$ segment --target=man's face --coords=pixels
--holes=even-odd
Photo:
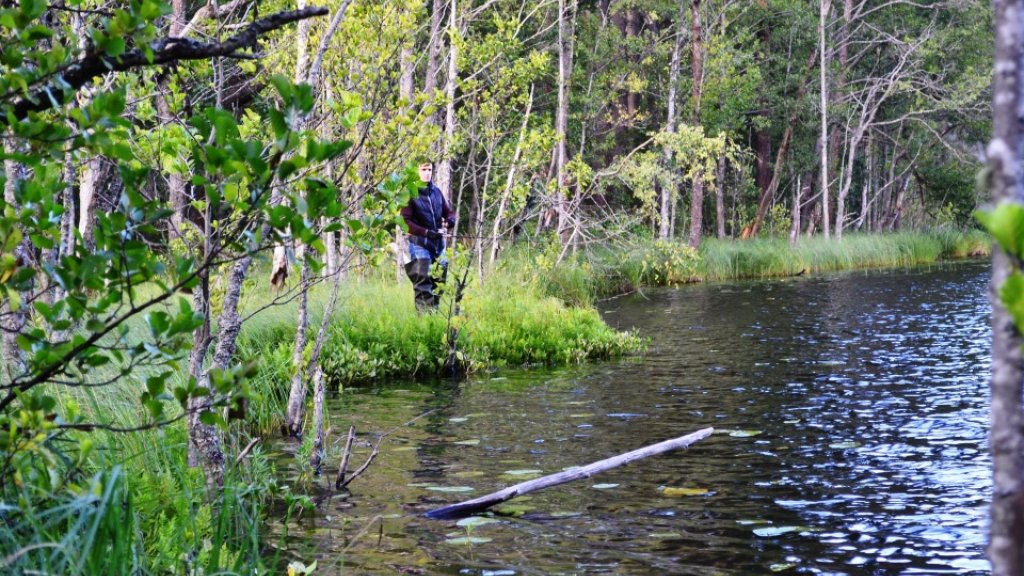
[[[421,164],[418,168],[419,175],[420,179],[424,182],[430,182],[432,177],[433,169],[432,165],[428,163],[429,164]]]

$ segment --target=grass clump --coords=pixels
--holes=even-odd
[[[938,231],[929,233],[865,234],[846,234],[842,240],[826,239],[822,237],[801,238],[797,246],[792,247],[784,239],[764,238],[742,241],[708,239],[701,245],[697,277],[701,280],[720,280],[779,277],[859,268],[882,267],[903,267],[936,262],[941,260],[980,256],[988,253],[988,243],[981,232]]]

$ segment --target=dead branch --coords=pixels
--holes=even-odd
[[[425,515],[433,519],[453,519],[467,516],[518,496],[583,478],[588,478],[596,474],[634,461],[687,447],[713,433],[714,429],[709,427],[688,435],[651,445],[581,467],[523,482],[504,489],[478,498],[428,511]]]

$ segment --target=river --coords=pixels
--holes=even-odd
[[[556,370],[508,370],[478,376],[457,384],[400,384],[348,390],[330,402],[332,455],[351,422],[360,433],[355,465],[360,464],[381,432],[390,432],[374,465],[341,496],[319,493],[317,510],[292,522],[285,538],[279,525],[272,532],[291,557],[317,561],[324,573],[513,575],[518,574],[985,574],[989,569],[984,553],[991,471],[986,441],[990,342],[987,265],[974,263],[895,271],[854,272],[811,278],[713,284],[654,290],[602,303],[604,319],[620,329],[635,329],[651,340],[644,357]],[[510,501],[476,526],[422,518],[427,510],[712,425],[717,433],[682,452],[650,458],[600,475]],[[299,474],[285,446],[279,448],[278,473],[294,480]]]

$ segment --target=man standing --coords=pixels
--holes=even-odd
[[[447,270],[447,260],[444,254],[445,248],[445,228],[454,228],[456,218],[440,189],[432,182],[433,164],[426,160],[418,165],[419,177],[426,184],[400,213],[408,226],[410,261],[405,267],[408,276],[413,284],[416,307],[420,312],[438,309],[440,296],[437,285],[444,283]],[[439,264],[439,278],[435,279],[430,272],[435,261]]]

